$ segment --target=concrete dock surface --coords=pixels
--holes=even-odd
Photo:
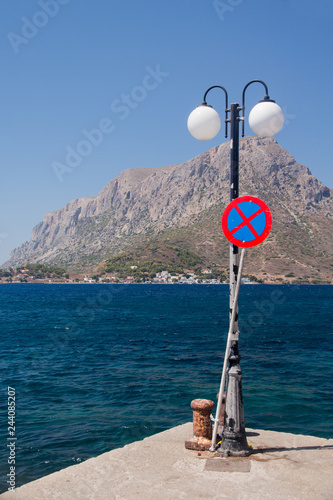
[[[247,429],[248,441],[255,452],[246,458],[221,458],[209,452],[196,452],[185,449],[184,441],[192,437],[192,423],[188,423],[103,454],[49,475],[18,488],[13,492],[9,491],[0,495],[1,500],[13,499],[18,500],[151,500],[206,499],[261,500],[333,500],[333,439],[326,439],[309,436],[278,432]]]

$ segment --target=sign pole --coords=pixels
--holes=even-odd
[[[232,202],[239,197],[239,122],[240,124],[239,115],[239,103],[231,103],[230,108],[230,202]],[[233,326],[234,332],[238,332],[238,302],[234,307],[234,302],[239,264],[239,248],[235,242],[230,242],[229,259],[229,302],[230,312],[229,316],[230,320],[234,310],[236,309],[236,312]]]
[[[226,374],[230,352],[231,343],[234,339],[233,337],[238,333],[234,331],[235,320],[236,318],[236,313],[238,309],[238,300],[241,281],[242,275],[244,258],[245,252],[245,248],[242,248],[239,266],[236,286],[234,298],[232,306],[232,314],[230,322],[225,353],[223,368],[222,373],[217,407],[216,412],[216,417],[214,421],[214,426],[210,451],[215,451],[219,419],[222,403],[224,388],[225,384]]]
[[[242,269],[244,256],[243,249],[255,246],[262,242],[269,234],[272,223],[272,217],[269,209],[263,201],[253,196],[244,196],[233,199],[226,208],[222,217],[222,227],[224,234],[230,243],[233,250],[230,261],[230,325],[219,396],[222,401],[226,375],[228,376],[226,395],[223,430],[221,434],[222,441],[218,451],[222,456],[246,456],[250,454],[246,436],[244,416],[239,348],[238,313],[238,297],[242,270],[237,264],[238,247],[242,247]],[[215,449],[217,432],[217,428],[214,427],[214,436],[211,449]],[[229,362],[228,372],[226,366],[227,358]],[[221,410],[221,400],[217,408]],[[215,419],[215,426],[219,423]]]

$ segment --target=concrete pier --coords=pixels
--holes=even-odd
[[[193,428],[191,422],[112,451],[44,477],[18,488],[13,492],[7,492],[0,495],[0,499],[33,500],[164,500],[230,499],[235,500],[333,500],[333,439],[328,440],[316,437],[269,431],[247,429],[247,439],[254,451],[249,457],[239,458],[222,458],[216,453],[192,451],[185,449],[184,442],[192,436]]]

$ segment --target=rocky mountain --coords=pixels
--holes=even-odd
[[[130,249],[144,249],[152,240],[158,245],[175,244],[198,254],[207,265],[228,268],[228,243],[223,235],[220,223],[223,210],[229,202],[229,143],[224,143],[182,164],[165,167],[132,169],[124,171],[106,185],[96,197],[75,199],[59,210],[46,214],[43,220],[33,229],[30,241],[12,251],[6,266],[16,267],[28,261],[60,265],[75,270],[91,270],[107,258]],[[333,280],[333,190],[325,186],[313,176],[307,167],[300,164],[272,138],[247,137],[240,140],[240,195],[252,195],[263,199],[270,207],[273,217],[272,231],[263,244],[248,250],[245,273],[263,276],[270,275],[281,279],[285,276],[307,277],[311,280]]]

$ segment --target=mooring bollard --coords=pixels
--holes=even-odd
[[[185,447],[188,449],[198,450],[199,451],[208,450],[211,444],[212,433],[212,429],[211,412],[215,405],[213,401],[204,399],[196,399],[191,402],[191,407],[193,411],[193,437],[189,441],[185,441]]]
[[[191,407],[193,410],[193,432],[194,436],[210,439],[212,438],[212,423],[210,418],[211,412],[215,405],[212,401],[204,399],[196,399],[191,402]]]

